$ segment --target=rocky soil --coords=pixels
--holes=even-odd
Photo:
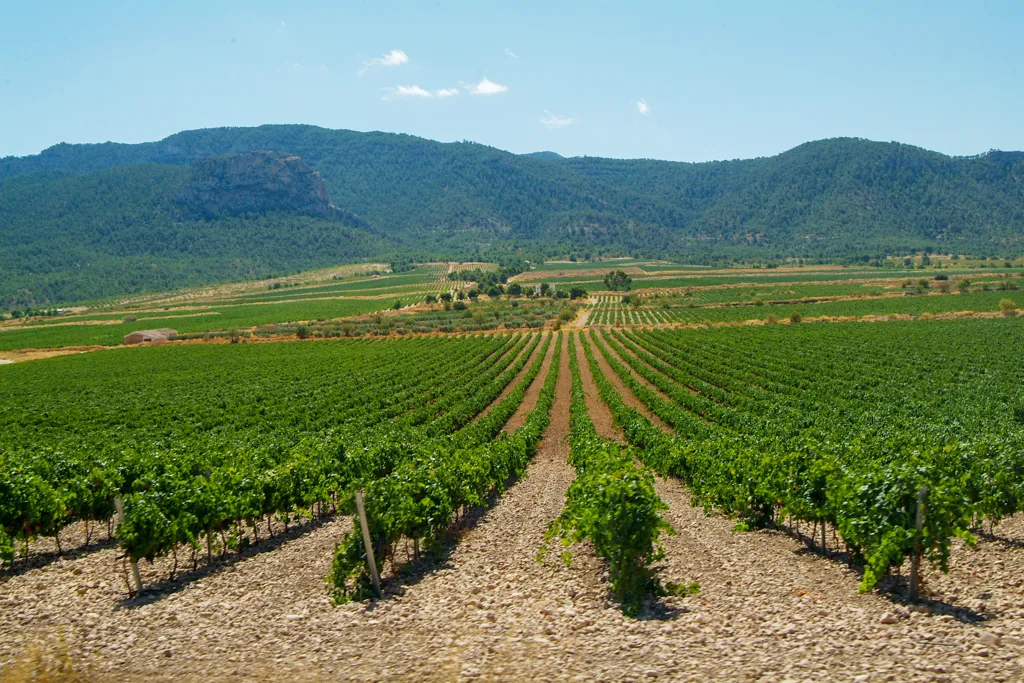
[[[388,583],[387,597],[374,604],[331,605],[324,584],[334,544],[353,523],[347,519],[306,523],[258,549],[208,572],[202,569],[161,592],[128,602],[114,547],[101,545],[28,570],[0,575],[0,681],[26,651],[61,652],[92,680],[248,680],[252,679],[423,680],[842,680],[847,681],[1024,680],[1024,519],[1019,515],[1003,523],[975,549],[956,547],[949,576],[928,572],[929,602],[910,610],[889,593],[857,594],[858,574],[840,562],[808,552],[800,541],[780,532],[733,533],[730,520],[707,516],[690,506],[686,491],[676,482],[658,480],[657,491],[670,508],[664,513],[678,534],[665,537],[665,579],[701,582],[700,595],[652,604],[640,620],[626,619],[607,596],[605,571],[585,546],[574,548],[572,565],[563,565],[556,550],[537,562],[547,526],[560,512],[574,473],[568,462],[569,369],[563,353],[552,424],[526,474],[454,542],[447,557]],[[614,435],[591,385],[588,403],[605,430]],[[169,572],[169,559],[145,568],[148,582]]]

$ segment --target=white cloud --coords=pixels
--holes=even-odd
[[[512,58],[516,59],[520,58],[513,51],[508,48],[505,48],[504,51],[506,55]]]
[[[505,85],[498,84],[485,77],[474,85],[466,86],[472,95],[493,95],[503,93],[508,91],[508,87]]]
[[[385,88],[386,94],[381,98],[385,101],[391,101],[400,98],[445,98],[455,96],[461,93],[458,88],[443,88],[432,91],[430,91],[418,85],[399,85],[393,87]]]
[[[540,119],[541,123],[549,128],[554,129],[560,128],[574,124],[575,120],[572,118],[555,114],[548,110],[544,110],[546,115]]]
[[[428,91],[417,85],[399,85],[391,89],[391,95],[399,97],[422,97],[427,98],[432,97],[432,94]]]
[[[409,57],[404,51],[395,49],[380,57],[364,61],[364,66],[359,72],[360,77],[368,70],[376,66],[392,67],[401,65],[409,62]]]
[[[284,28],[287,27],[287,22],[284,20],[280,20],[279,22],[280,26]]]
[[[651,112],[650,106],[648,104],[645,99],[642,98],[635,103],[637,108],[638,112],[643,115],[649,115]]]

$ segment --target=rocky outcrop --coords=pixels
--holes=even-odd
[[[326,185],[317,171],[297,156],[273,151],[258,151],[242,154],[194,160],[190,179],[177,194],[180,216],[186,219],[209,219],[231,215],[283,211],[303,215],[329,218],[348,213],[338,211],[330,202]]]

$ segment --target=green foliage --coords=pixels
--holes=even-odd
[[[613,291],[626,291],[630,289],[633,279],[622,270],[617,270],[608,273],[604,278],[603,282],[606,288]]]
[[[506,401],[474,424],[470,423],[524,367],[539,336],[495,336],[460,340],[421,339],[368,345],[364,342],[326,342],[314,345],[296,344],[129,349],[115,359],[103,353],[63,358],[35,367],[5,366],[5,395],[0,421],[0,525],[4,556],[13,542],[54,535],[64,526],[79,520],[107,521],[112,514],[115,495],[124,499],[125,523],[116,531],[120,544],[135,559],[151,559],[224,531],[232,546],[245,541],[243,529],[266,515],[307,516],[398,468],[415,466],[407,460],[440,450],[460,452],[491,440],[515,407]]]
[[[547,426],[557,379],[561,337],[556,340],[555,356],[536,405],[520,428],[511,434],[498,436],[500,429],[519,407],[529,386],[539,373],[552,338],[548,336],[530,369],[510,394],[464,434],[447,436],[415,446],[415,454],[385,476],[378,476],[366,482],[366,504],[368,521],[378,567],[394,556],[394,548],[401,538],[423,540],[427,547],[437,543],[458,510],[484,505],[490,492],[501,492],[510,480],[521,475]],[[327,580],[336,603],[370,598],[368,573],[358,521],[354,527],[336,548],[332,568]],[[506,372],[506,376],[520,370],[539,340],[536,336],[532,345],[521,354],[521,361]]]
[[[502,259],[512,270],[526,258],[583,253],[687,256],[692,260],[727,258],[777,260],[785,256],[832,258],[917,252],[930,248],[1009,255],[1022,252],[1018,179],[1024,175],[1024,154],[994,151],[977,158],[953,158],[906,145],[841,138],[808,143],[771,158],[696,164],[586,157],[551,160],[515,155],[472,143],[443,144],[404,135],[327,130],[309,125],[193,130],[141,145],[57,145],[33,157],[0,159],[0,271],[0,309],[219,281],[255,278],[368,257],[385,257],[401,269],[411,256]],[[173,200],[195,158],[270,149],[297,154],[323,174],[334,204],[360,217],[349,225],[280,213],[204,221],[174,221]]]
[[[997,520],[1024,508],[1024,432],[1019,421],[1007,419],[1007,405],[1015,405],[1022,376],[1010,342],[1020,331],[1016,320],[964,320],[937,324],[892,322],[882,326],[847,325],[739,328],[685,332],[612,333],[604,339],[629,366],[670,398],[671,402],[637,384],[625,367],[606,354],[610,366],[649,409],[677,431],[673,437],[659,433],[639,414],[617,419],[644,462],[660,473],[684,479],[698,504],[739,518],[738,529],[759,528],[788,518],[833,526],[865,568],[862,590],[868,590],[891,568],[901,565],[920,543],[924,554],[938,569],[947,569],[950,541],[958,536],[972,543],[971,527],[981,519]],[[928,489],[922,538],[915,533],[917,492]]]
[[[645,596],[663,592],[652,565],[665,555],[658,541],[662,532],[674,533],[659,513],[667,507],[654,491],[652,472],[634,465],[634,453],[600,437],[588,415],[574,341],[570,338],[570,366],[572,373],[572,392],[570,414],[571,463],[578,472],[566,495],[566,505],[561,516],[553,522],[548,533],[549,538],[557,536],[570,543],[589,538],[598,554],[607,559],[613,592],[627,615],[637,616]]]

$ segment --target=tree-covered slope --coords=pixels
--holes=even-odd
[[[259,278],[306,268],[314,268],[395,251],[396,245],[345,222],[282,212],[228,216],[211,220],[180,220],[175,195],[189,175],[187,167],[142,163],[76,175],[61,171],[43,171],[8,179],[0,184],[0,309],[82,300],[134,292],[162,290],[219,281]]]
[[[983,254],[1024,254],[1024,152],[995,152],[975,158],[954,158],[907,145],[844,138],[807,143],[776,157],[695,164],[658,161],[516,155],[474,143],[439,143],[406,135],[355,132],[297,125],[270,125],[253,128],[222,128],[181,132],[158,142],[139,144],[57,145],[36,156],[0,159],[0,302],[19,298],[41,302],[161,287],[256,276],[356,258],[404,253],[461,258],[517,249],[533,255],[596,251],[678,257],[833,256],[892,253],[925,248]],[[343,226],[282,211],[191,222],[174,213],[172,199],[189,177],[188,165],[197,159],[264,150],[297,155],[321,174],[335,206],[362,219]]]

